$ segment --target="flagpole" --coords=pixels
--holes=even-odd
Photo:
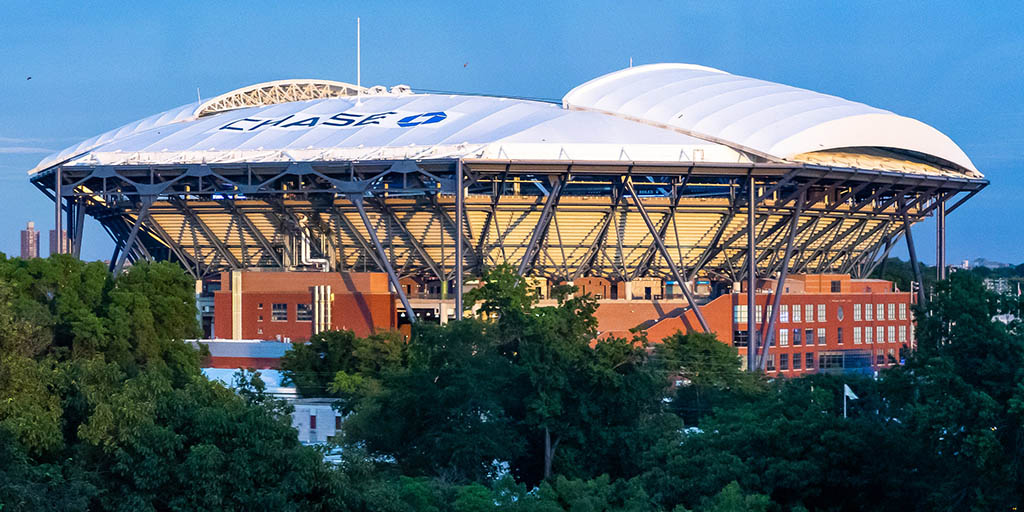
[[[847,417],[847,396],[844,389],[843,397],[844,399],[843,406],[844,404],[843,416],[845,420]]]

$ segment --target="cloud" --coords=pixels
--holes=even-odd
[[[0,154],[49,154],[54,152],[54,150],[48,148],[33,146],[0,146]]]

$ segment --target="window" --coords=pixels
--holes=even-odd
[[[896,311],[894,303],[890,303],[889,305],[888,303],[888,315],[887,319],[891,321],[896,319],[896,316],[895,311]]]
[[[263,315],[258,315],[258,321],[260,322],[264,321],[264,319]]]
[[[899,337],[898,341],[901,343],[906,343],[907,339],[907,327],[904,325],[900,325],[899,328]]]
[[[876,329],[876,339],[877,343],[885,343],[885,336],[884,327],[882,326],[877,326]]]
[[[312,308],[311,304],[296,304],[296,320],[302,322],[311,322],[313,314],[312,313]]]
[[[770,304],[766,306],[766,315],[762,321],[766,323],[770,322],[773,312],[773,308],[771,304]]]
[[[287,304],[283,303],[273,303],[272,306],[272,321],[279,322],[283,322],[288,321],[288,309]]]
[[[896,341],[896,331],[895,326],[888,326],[888,342],[891,343],[895,343]]]
[[[831,292],[834,293],[840,293],[841,291],[841,282],[837,280],[833,280],[832,282],[831,280]]]
[[[854,321],[861,321],[862,319],[862,308],[861,304],[857,303],[859,304],[854,304]]]
[[[816,332],[812,329],[805,329],[805,335],[806,343],[809,347],[810,346],[815,344],[815,338],[814,333]]]
[[[869,326],[864,328],[864,338],[865,344],[872,344],[873,342],[873,331],[872,327]]]
[[[733,336],[733,345],[737,347],[744,347],[748,346],[748,331],[744,330],[735,330]]]
[[[907,304],[905,303],[900,303],[899,306],[899,320],[906,320],[907,318]]]
[[[789,329],[779,329],[779,347],[785,347],[789,345]]]
[[[342,426],[342,418],[341,416],[336,414],[335,417],[335,430],[336,432],[341,430]]]
[[[747,305],[734,305],[734,317],[733,319],[734,323],[747,323]]]
[[[258,328],[257,330],[257,334],[261,335],[263,334],[263,330],[262,328]]]
[[[785,371],[789,370],[789,354],[785,353],[781,353],[779,356],[779,367],[780,371]]]
[[[862,327],[853,327],[853,343],[857,345],[862,344]]]
[[[802,345],[802,341],[801,336],[802,332],[801,329],[793,329],[793,345],[796,346],[800,346]]]
[[[801,321],[801,307],[799,304],[795,304],[794,306],[793,304],[793,322],[796,323],[800,323]]]
[[[826,322],[826,308],[824,304],[817,304],[817,322]]]
[[[880,303],[881,304],[876,304],[876,317],[878,321],[883,321],[885,318],[885,305]]]
[[[819,368],[823,369],[842,368],[844,367],[843,352],[827,352],[819,354]]]
[[[766,366],[767,371],[774,371],[775,369],[775,355],[773,354],[769,354],[769,355]]]
[[[824,328],[818,328],[817,333],[817,341],[818,345],[825,345],[826,343],[826,329]]]
[[[837,344],[841,344],[840,345],[844,343],[843,338],[843,328],[838,326],[837,331]]]
[[[844,318],[844,308],[840,305],[838,306],[837,307],[837,320],[842,321]]]
[[[317,426],[317,416],[312,412],[310,413],[309,422],[309,426],[310,430],[316,430]]]
[[[805,317],[805,321],[809,323],[814,321],[814,306],[810,304],[806,304],[804,309]]]
[[[262,310],[263,308],[263,303],[258,303],[258,309]]]
[[[874,310],[872,304],[865,304],[865,308],[864,312],[865,316],[865,321],[873,321],[873,312]]]
[[[814,353],[808,351],[805,355],[805,368],[808,370],[812,370],[814,367]]]
[[[793,370],[800,370],[802,366],[802,357],[801,353],[793,353],[792,364]]]
[[[779,321],[786,324],[789,320],[789,305],[781,305],[779,315]]]
[[[890,359],[894,359],[895,357],[895,350],[891,348],[889,349],[888,350],[888,355]]]
[[[764,321],[762,315],[763,311],[761,305],[757,305],[756,307],[755,314],[755,323],[760,323]]]
[[[884,350],[880,349],[879,349],[876,354],[876,363],[877,365],[881,365],[885,364]]]

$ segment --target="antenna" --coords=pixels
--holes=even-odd
[[[357,57],[357,85],[361,90],[361,50],[360,41],[361,37],[360,32],[360,19],[361,18],[357,17]]]
[[[200,105],[202,103],[200,91],[200,89],[197,85],[197,100]]]
[[[632,68],[633,66],[633,59],[631,56],[629,59],[629,67]]]

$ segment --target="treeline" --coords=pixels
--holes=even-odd
[[[239,372],[234,391],[201,376],[196,352],[180,341],[197,334],[192,283],[177,266],[144,263],[113,279],[102,265],[58,257],[45,260],[0,260],[0,502],[2,510],[198,510],[549,511],[999,510],[1017,506],[1024,491],[1024,338],[1019,321],[1003,324],[991,320],[996,313],[1020,313],[1020,303],[990,294],[971,275],[956,275],[938,286],[927,311],[918,311],[918,348],[903,365],[875,379],[821,375],[777,381],[740,371],[736,350],[706,335],[677,335],[653,345],[639,333],[630,340],[596,336],[595,301],[558,289],[559,306],[537,307],[527,287],[508,269],[496,269],[467,300],[480,305],[481,316],[441,326],[418,326],[408,341],[387,334],[360,339],[347,332],[327,332],[288,353],[283,370],[304,395],[337,397],[346,418],[338,438],[341,462],[326,463],[321,450],[298,445],[285,404],[267,396],[254,372]],[[842,387],[846,383],[860,396],[842,416]]]
[[[916,281],[913,265],[908,261],[904,261],[894,257],[890,257],[877,267],[870,277],[874,278],[883,279],[894,282],[899,289],[905,291],[910,291],[911,282]],[[976,266],[966,270],[958,269],[949,273],[968,273],[979,279],[994,278],[1004,278],[1019,282],[1024,281],[1024,264],[995,268]],[[918,267],[927,290],[931,289],[937,279],[936,266],[918,262]]]

